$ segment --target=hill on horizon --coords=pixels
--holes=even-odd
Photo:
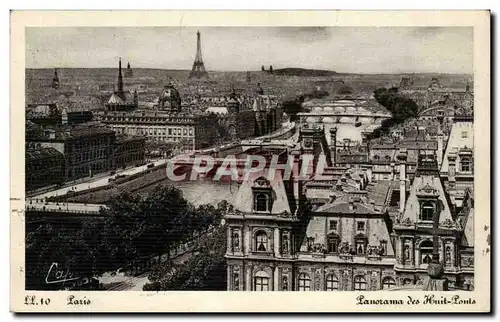
[[[302,68],[280,68],[282,69],[277,69],[273,70],[273,74],[275,75],[284,76],[295,76],[312,77],[316,77],[333,76],[337,74],[337,72],[328,70],[308,69]]]

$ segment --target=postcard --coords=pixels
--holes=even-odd
[[[13,312],[489,312],[490,308],[490,11],[11,11],[11,127],[10,304]]]

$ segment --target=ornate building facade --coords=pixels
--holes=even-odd
[[[417,159],[414,177],[410,179],[407,172],[408,150],[401,149],[392,159],[397,176],[391,181],[399,181],[399,216],[389,216],[394,184],[382,185],[372,179],[370,167],[346,168],[327,162],[323,180],[295,175],[285,179],[282,172],[274,172],[274,176],[269,177],[269,169],[262,170],[241,183],[235,202],[236,212],[226,216],[228,279],[228,291],[357,291],[382,290],[400,287],[421,287],[428,277],[426,269],[433,249],[432,238],[435,233],[439,237],[441,259],[451,289],[473,289],[470,239],[473,211],[472,196],[468,195],[468,206],[459,214],[451,207],[439,177],[435,149],[417,151]],[[297,156],[314,155],[313,159],[330,151],[322,128],[300,129],[297,145],[288,149],[289,164],[302,168],[302,160]],[[438,229],[433,230],[433,216],[437,211],[439,215]],[[313,161],[311,170],[317,166]]]
[[[454,211],[446,194],[440,178],[435,154],[422,152],[419,156],[419,162],[416,176],[412,184],[408,198],[402,198],[404,201],[403,210],[394,225],[396,260],[394,269],[401,285],[415,284],[425,284],[427,277],[427,266],[431,262],[434,245],[434,235],[438,236],[439,261],[444,265],[444,275],[448,281],[449,289],[470,289],[471,280],[470,273],[470,266],[462,267],[462,255],[461,250],[468,245],[464,243],[466,221]],[[404,153],[400,158],[404,167]],[[469,213],[463,217],[469,218]],[[435,226],[434,220],[438,220]]]
[[[259,86],[256,94],[247,96],[237,95],[233,87],[232,93],[227,97],[223,97],[221,101],[216,102],[218,106],[210,106],[204,111],[217,116],[219,138],[222,140],[234,140],[266,135],[281,128],[283,117],[283,111],[281,105],[277,100],[275,96],[269,95],[264,95],[261,87]]]
[[[214,125],[217,121],[215,116],[205,115],[195,115],[184,113],[173,113],[158,111],[137,110],[133,112],[107,112],[96,114],[100,122],[109,126],[119,134],[124,134],[134,136],[145,136],[149,141],[181,144],[181,151],[192,151],[213,145],[215,136],[215,129]]]
[[[449,192],[453,203],[456,207],[461,207],[466,188],[473,189],[474,185],[474,134],[473,113],[472,108],[462,108],[457,110],[453,120],[454,120],[446,145],[446,149],[442,158],[443,159],[440,170],[440,174],[446,188]]]

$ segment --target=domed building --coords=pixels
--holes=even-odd
[[[155,106],[156,109],[164,111],[173,112],[181,112],[181,98],[179,93],[173,85],[171,80],[164,88],[161,92],[158,99],[158,105]]]

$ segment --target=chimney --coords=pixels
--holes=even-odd
[[[331,128],[330,127],[329,133],[330,131],[330,146],[334,148],[336,147],[337,128],[335,127]]]
[[[456,151],[452,151],[448,156],[448,180],[449,188],[453,189],[454,188],[455,188],[456,181],[455,177],[456,167],[456,160],[457,156]]]
[[[330,194],[329,203],[331,203],[335,202],[336,198],[336,195],[332,193]]]
[[[352,211],[354,211],[356,208],[353,200],[351,199],[349,202],[349,209]]]
[[[337,132],[337,128],[335,127],[331,128],[330,127],[329,133],[330,131],[330,149],[331,153],[332,165],[335,166],[336,162],[336,144]]]
[[[437,160],[438,168],[440,168],[442,163],[443,155],[443,147],[444,143],[443,141],[444,139],[443,134],[440,130],[438,133],[437,140]]]
[[[395,178],[395,172],[396,170],[395,163],[393,162],[390,163],[391,171],[391,177],[393,181]]]
[[[404,213],[406,198],[406,168],[407,154],[407,150],[405,149],[400,149],[398,157],[400,174],[399,172],[400,180],[400,214]]]
[[[68,114],[66,108],[64,108],[61,115],[61,123],[64,125],[68,124]]]
[[[369,132],[365,131],[362,131],[361,134],[361,143],[362,145],[366,145],[367,144]]]

